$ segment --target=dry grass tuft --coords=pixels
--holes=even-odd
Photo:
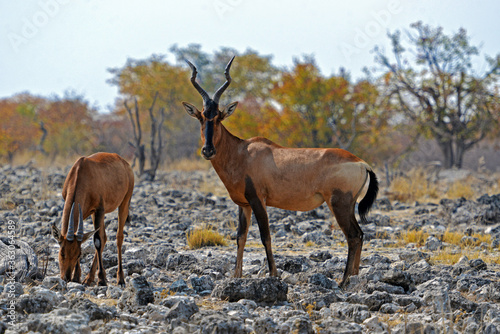
[[[431,172],[421,167],[410,170],[404,175],[394,178],[388,191],[388,197],[393,200],[410,203],[414,201],[436,201],[442,198],[447,198],[454,199],[463,197],[469,200],[475,199],[486,193],[490,195],[497,194],[500,190],[500,179],[496,174],[490,175],[479,175],[473,173],[465,178],[452,182],[445,179],[441,179]]]
[[[482,234],[476,233],[472,234],[469,238],[464,238],[465,234],[458,232],[453,232],[446,230],[442,237],[442,241],[449,244],[461,246],[463,248],[480,246],[483,243],[487,243],[485,244],[491,245],[491,234]]]
[[[228,244],[223,235],[222,235],[215,231],[210,227],[201,227],[203,228],[198,228],[191,231],[187,233],[187,242],[190,249],[196,249],[207,246],[227,246]]]
[[[404,245],[411,243],[415,243],[416,245],[420,247],[424,245],[426,240],[429,236],[429,234],[420,230],[411,230],[404,233],[399,236],[400,242]]]
[[[429,262],[432,265],[438,264],[453,265],[457,263],[464,254],[462,252],[458,252],[452,251],[450,249],[447,249],[440,251],[430,257]],[[471,259],[470,256],[469,259]]]
[[[434,199],[439,198],[438,187],[435,183],[430,181],[427,174],[423,168],[412,169],[406,176],[396,177],[391,183],[390,191],[391,195],[391,199],[405,202],[409,202],[429,198]]]
[[[318,245],[313,241],[310,240],[305,243],[305,247],[311,248],[312,247],[317,247]]]
[[[464,235],[463,233],[455,232],[453,232],[447,229],[443,235],[441,239],[444,242],[454,245],[460,245],[460,242]]]
[[[471,199],[475,197],[476,197],[476,193],[473,188],[472,185],[473,181],[471,177],[466,180],[453,182],[448,189],[448,190],[444,196],[451,199],[455,199],[463,197],[467,199]]]

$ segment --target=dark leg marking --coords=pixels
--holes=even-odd
[[[261,200],[258,195],[252,180],[248,175],[245,179],[245,197],[249,203],[255,215],[259,228],[260,232],[261,240],[265,248],[267,258],[271,277],[272,276],[278,276],[277,270],[272,252],[270,231],[268,217],[267,212]]]
[[[360,259],[363,241],[363,232],[359,226],[354,214],[355,202],[351,193],[344,193],[336,189],[332,194],[330,206],[336,218],[338,224],[342,230],[347,240],[348,246],[348,253],[345,271],[341,284],[341,288],[346,286],[349,276],[358,274],[359,272]]]

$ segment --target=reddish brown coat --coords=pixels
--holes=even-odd
[[[183,102],[187,113],[200,121],[203,146],[201,152],[204,158],[211,161],[212,165],[227,189],[231,198],[239,207],[239,223],[237,235],[237,255],[235,277],[242,277],[243,252],[253,211],[259,226],[261,238],[265,248],[271,276],[279,275],[272,252],[268,218],[266,207],[271,206],[289,210],[304,211],[311,210],[326,202],[346,237],[348,244],[348,255],[341,285],[345,286],[350,275],[358,273],[363,240],[363,235],[355,216],[355,205],[368,181],[368,187],[364,196],[359,205],[360,218],[364,221],[366,214],[375,200],[378,189],[378,182],[375,174],[367,163],[345,150],[328,148],[286,148],[260,137],[243,140],[233,135],[220,123],[236,110],[237,102],[231,103],[220,111],[218,103],[221,95],[231,82],[229,71],[232,59],[225,69],[226,82],[214,95],[213,100],[196,82],[196,68],[188,62],[192,70],[191,81],[203,98],[204,108],[200,112],[194,105]]]
[[[123,240],[123,229],[129,213],[129,205],[134,186],[134,174],[129,164],[117,154],[107,153],[97,153],[88,157],[83,157],[77,160],[68,174],[63,187],[62,195],[65,201],[60,231],[53,225],[54,236],[60,244],[59,261],[62,279],[79,282],[81,272],[79,263],[81,252],[81,244],[94,234],[94,243],[96,247],[96,251],[91,269],[83,283],[89,284],[93,283],[96,270],[98,268],[99,284],[106,285],[106,277],[102,262],[102,252],[107,239],[104,224],[104,214],[119,208],[118,216],[119,224],[117,235],[117,240],[119,263],[117,278],[118,284],[124,284],[123,272],[121,262],[121,248]],[[73,203],[75,208],[81,207],[83,220],[92,215],[95,230],[84,234],[83,240],[68,240],[68,235],[69,224],[73,224],[73,231],[77,231],[83,227],[78,214],[74,214],[74,220],[70,223],[70,213]]]

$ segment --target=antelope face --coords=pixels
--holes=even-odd
[[[230,69],[234,56],[226,66],[225,71],[226,82],[217,90],[211,99],[206,92],[196,81],[197,70],[193,64],[187,61],[192,70],[191,82],[203,98],[203,108],[201,112],[193,105],[185,102],[183,102],[184,107],[189,115],[199,120],[201,124],[201,134],[203,142],[203,146],[201,152],[202,157],[208,160],[213,159],[216,155],[216,147],[217,147],[221,137],[221,127],[219,126],[222,121],[233,113],[238,103],[234,102],[228,105],[221,111],[219,109],[219,99],[231,82],[231,78],[229,74]]]
[[[83,217],[80,205],[78,205],[79,209],[79,213],[78,228],[76,234],[74,231],[74,204],[73,202],[67,224],[68,227],[66,235],[63,235],[59,229],[53,223],[52,228],[52,235],[58,242],[60,246],[59,255],[59,263],[61,280],[69,281],[80,282],[80,270],[79,263],[81,255],[81,244],[84,242],[98,230],[96,230],[83,234]],[[63,221],[62,225],[65,225]]]
[[[76,240],[70,241],[64,239],[60,244],[59,259],[59,263],[61,279],[67,281],[80,282],[80,277],[79,273],[75,270],[80,261],[81,253],[81,244],[83,243]]]
[[[198,119],[201,125],[201,135],[203,143],[201,154],[203,158],[210,160],[214,158],[217,152],[216,148],[220,142],[221,134],[221,129],[220,124],[223,120],[231,115],[237,107],[238,102],[234,102],[225,107],[221,112],[216,104],[211,99],[208,104],[206,103],[201,113],[194,105],[184,102],[183,103],[184,107],[189,115]]]

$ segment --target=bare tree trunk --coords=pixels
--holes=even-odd
[[[41,152],[43,155],[47,156],[48,154],[43,147],[45,141],[47,136],[48,132],[44,125],[44,121],[40,121],[39,126],[40,124],[40,129],[42,132],[42,136],[40,139],[39,146],[38,144],[37,150]]]
[[[137,98],[134,98],[135,119],[130,108],[127,103],[127,101],[124,101],[124,105],[127,111],[132,125],[134,137],[134,142],[129,142],[129,144],[135,148],[133,165],[134,165],[137,158],[139,162],[139,175],[142,175],[144,173],[145,159],[146,161],[145,152],[145,146],[141,143],[142,139],[142,133],[139,115],[139,110],[138,105]]]
[[[160,93],[156,92],[152,104],[148,110],[151,121],[150,160],[150,169],[144,171],[145,162],[146,160],[145,145],[141,143],[142,139],[142,135],[137,98],[133,98],[135,102],[134,107],[134,114],[125,100],[124,105],[129,115],[133,130],[134,137],[134,141],[128,143],[135,148],[135,154],[132,166],[135,166],[136,158],[139,163],[139,175],[147,174],[147,179],[151,181],[154,180],[158,168],[160,163],[162,151],[164,146],[162,137],[163,125],[165,118],[164,107],[159,109],[160,116],[159,121],[155,116],[153,111],[159,94]]]
[[[159,112],[160,114],[160,121],[155,117],[153,111],[156,100],[158,96],[158,92],[156,92],[154,100],[152,105],[149,109],[149,113],[151,120],[151,145],[150,149],[151,151],[150,160],[150,164],[151,168],[149,171],[150,180],[154,180],[158,168],[160,163],[162,150],[163,150],[163,142],[162,138],[163,124],[165,117],[164,108],[160,108]]]

